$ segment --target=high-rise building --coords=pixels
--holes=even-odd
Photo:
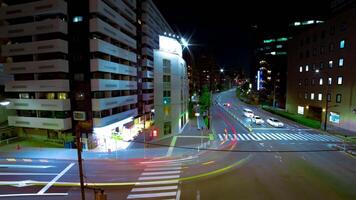
[[[11,103],[8,108],[16,111],[16,115],[8,116],[9,125],[18,127],[18,131],[28,136],[46,138],[55,141],[64,141],[74,135],[74,130],[79,130],[87,148],[114,149],[116,145],[111,139],[113,134],[118,135],[127,140],[131,139],[137,134],[137,130],[145,127],[145,122],[150,120],[151,112],[153,108],[153,83],[154,59],[153,50],[158,48],[158,35],[173,32],[151,0],[138,1],[132,0],[83,0],[67,1],[63,0],[19,1],[4,0],[0,12],[0,20],[5,23],[0,29],[0,36],[8,39],[7,44],[2,46],[2,56],[6,58],[5,71],[14,75],[14,81],[7,82],[5,89],[9,96]]]
[[[356,10],[355,6],[350,6],[340,11],[324,23],[304,31],[297,35],[290,41],[288,49],[287,103],[286,106],[287,111],[316,119],[321,121],[324,128],[325,122],[328,130],[344,130],[356,131],[356,90],[355,86],[356,82],[353,76],[356,74],[356,63],[355,59],[356,49],[354,44],[356,44],[356,24],[354,20],[356,17]]]

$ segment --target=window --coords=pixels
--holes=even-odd
[[[318,101],[322,101],[322,93],[319,93],[318,96]]]
[[[171,91],[169,91],[165,90],[164,92],[163,90],[163,97],[171,97]]]
[[[345,59],[341,58],[339,60],[339,67],[345,66],[344,65],[344,60]]]
[[[305,69],[306,72],[309,71],[309,66],[307,65],[306,64]]]
[[[301,66],[300,65],[299,72],[302,72],[303,71],[303,67]]]
[[[329,68],[332,68],[333,66],[333,61],[331,59],[329,62]]]
[[[75,23],[82,22],[83,21],[83,17],[81,16],[74,16],[73,19],[74,24]]]
[[[312,100],[314,100],[315,96],[315,94],[313,93],[311,93],[310,98]]]
[[[340,49],[346,48],[345,47],[345,40],[341,40],[339,44]]]
[[[330,76],[328,79],[328,85],[331,85],[332,83],[332,78]]]
[[[304,113],[304,107],[302,106],[298,106],[298,114],[299,114],[303,115]]]
[[[305,92],[304,97],[306,99],[308,99],[308,94],[309,93]]]
[[[330,43],[329,47],[329,51],[332,52],[334,51],[334,44],[332,43]]]
[[[337,94],[336,97],[336,101],[337,103],[341,103],[342,97],[342,95],[341,94]]]
[[[171,76],[169,75],[163,75],[163,82],[171,82]]]
[[[171,122],[164,122],[164,135],[171,134]]]
[[[318,49],[314,48],[313,47],[312,56],[317,56],[317,50]]]
[[[163,59],[163,73],[170,73],[171,71],[171,61],[167,59]]]
[[[323,78],[320,78],[319,81],[319,85],[323,85]]]
[[[320,55],[323,55],[325,51],[325,47],[323,46],[321,46],[320,49]]]
[[[308,79],[305,79],[305,86],[309,85],[308,84]]]
[[[171,106],[164,106],[164,115],[167,117],[169,117],[171,112]]]
[[[22,99],[29,99],[30,97],[29,98],[29,93],[19,93],[19,98]]]
[[[327,101],[330,102],[331,102],[331,94],[329,92],[327,95]]]
[[[338,76],[337,79],[337,83],[338,85],[342,85],[343,83],[343,77],[342,76]]]
[[[63,100],[68,98],[68,97],[67,93],[58,93],[57,97],[58,95],[58,99],[59,99]]]
[[[299,81],[298,85],[301,86],[302,84],[302,80],[299,80]]]
[[[55,93],[47,93],[46,95],[46,99],[55,99]]]
[[[323,69],[324,67],[324,63],[322,62],[320,62],[320,69]]]
[[[306,58],[309,58],[310,54],[309,50],[307,50],[306,53]]]
[[[311,84],[311,85],[315,85],[315,79],[312,79]]]

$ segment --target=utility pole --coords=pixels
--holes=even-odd
[[[81,133],[80,131],[79,124],[77,124],[75,128],[76,136],[77,151],[78,157],[78,164],[79,168],[80,184],[82,200],[85,200],[85,190],[84,181],[83,172],[82,157],[81,153],[82,153]]]

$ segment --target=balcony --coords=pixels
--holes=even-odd
[[[92,91],[103,91],[122,90],[136,90],[137,88],[137,82],[135,81],[118,80],[102,79],[92,79],[91,82],[91,87]]]
[[[154,86],[153,82],[143,82],[142,85],[142,89],[153,89],[154,87]]]
[[[152,29],[146,24],[145,23],[142,27],[142,31],[146,34],[151,37],[154,37],[156,35]]]
[[[14,44],[6,45],[2,46],[2,56],[15,56],[20,55],[37,54],[46,53],[57,52],[68,53],[68,45],[67,41],[59,39],[55,39],[51,40],[33,42],[30,42],[18,44]]]
[[[150,105],[145,105],[145,110],[146,114],[147,112],[151,112],[152,109],[154,109],[154,105],[152,104],[148,104]]]
[[[98,13],[104,16],[112,21],[112,22],[117,24],[122,28],[134,35],[136,35],[136,27],[130,22],[123,17],[109,6],[101,0],[90,0],[90,12],[93,13]]]
[[[154,65],[153,61],[152,61],[148,59],[143,59],[142,62],[142,66],[149,67],[153,68],[154,66]]]
[[[135,10],[136,8],[136,0],[124,0],[124,1],[134,8]]]
[[[157,46],[153,40],[152,38],[151,40],[151,38],[147,36],[143,36],[142,39],[142,43],[145,44],[146,44],[152,47],[153,49],[156,45]]]
[[[55,72],[69,72],[68,61],[66,60],[57,59],[55,60],[51,60],[24,62],[10,63],[6,63],[4,64],[5,72],[9,74],[17,74],[34,73]]]
[[[45,15],[52,14],[62,14],[67,15],[67,4],[65,1],[61,0],[46,0],[44,1],[38,1],[34,2],[15,5],[13,5],[5,7],[0,7],[0,19],[7,20],[5,19],[19,18],[29,16]]]
[[[69,99],[62,100],[58,99],[9,99],[10,103],[7,107],[7,109],[22,110],[36,110],[55,111],[67,111],[71,110],[70,101]]]
[[[132,95],[130,96],[125,96],[106,98],[96,99],[92,99],[92,110],[95,111],[99,111],[113,108],[121,106],[133,104],[137,103],[137,95]]]
[[[46,129],[57,130],[67,130],[72,128],[72,122],[71,118],[60,119],[50,118],[46,118],[28,117],[12,116],[8,116],[8,122],[9,126],[21,127],[36,128]]]
[[[124,15],[129,18],[133,21],[136,21],[136,16],[135,12],[132,11],[131,8],[130,8],[121,0],[107,0],[108,4],[116,8]]]
[[[100,59],[92,59],[90,62],[91,72],[99,71],[103,72],[107,72],[111,73],[128,75],[133,76],[137,76],[137,69],[134,67],[133,67],[126,65],[112,62]]]
[[[123,59],[137,63],[137,55],[134,53],[116,46],[102,40],[98,39],[91,39],[90,42],[90,51],[93,52],[100,52],[117,57],[123,58]]]
[[[103,21],[97,18],[95,18],[90,20],[90,31],[93,32],[98,32],[108,36],[129,46],[134,49],[138,48],[137,47],[136,41],[134,39],[123,33],[119,30],[115,28]]]
[[[146,101],[153,100],[154,98],[154,94],[152,93],[144,93],[142,96],[143,100]]]
[[[95,128],[99,127],[103,127],[120,121],[129,118],[137,117],[138,113],[137,109],[133,109],[124,112],[109,116],[102,118],[93,118],[93,124]]]
[[[0,27],[0,37],[7,38],[26,36],[43,34],[48,33],[53,33],[57,32],[67,34],[67,23],[64,21],[60,19],[47,19],[43,21],[29,23],[3,26]]]
[[[8,82],[5,86],[5,91],[8,92],[65,92],[70,91],[69,86],[69,80],[65,80],[59,79],[57,80],[37,80],[17,81],[12,81]]]
[[[154,74],[153,71],[144,70],[143,72],[142,70],[142,77],[145,78],[154,78]]]
[[[142,48],[142,54],[145,55],[149,56],[153,58],[153,52],[152,48],[151,48],[146,47]]]

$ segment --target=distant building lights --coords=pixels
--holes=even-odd
[[[82,22],[83,21],[83,17],[81,16],[74,16],[73,19],[74,24],[75,23]]]
[[[300,26],[301,24],[301,22],[294,22],[294,26]]]

